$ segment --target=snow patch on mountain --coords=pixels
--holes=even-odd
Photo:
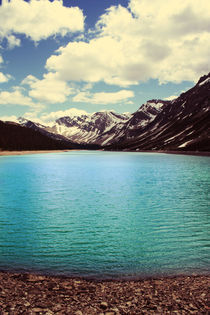
[[[208,78],[206,79],[200,83],[199,82],[199,86],[201,86],[208,83],[209,81],[210,83],[210,78]]]

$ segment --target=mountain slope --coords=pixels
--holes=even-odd
[[[130,115],[122,114],[118,114],[114,112],[110,111],[100,111],[102,112],[97,112],[89,115],[85,115],[73,117],[63,117],[57,120],[55,125],[53,127],[54,132],[58,133],[63,135],[69,139],[78,143],[88,143],[97,144],[101,145],[103,141],[99,138],[105,133],[109,131],[112,127],[119,124],[123,124],[129,119]]]
[[[107,137],[107,140],[102,142],[102,145],[107,145],[120,141],[125,138],[128,139],[132,139],[136,137],[136,132],[141,133],[141,132],[144,128],[146,126],[155,119],[158,114],[162,111],[169,102],[168,101],[156,100],[151,100],[144,104],[137,110],[137,111],[133,113],[128,121],[123,124],[119,124],[109,131],[109,137]],[[101,138],[105,138],[106,134],[102,134]]]
[[[210,73],[207,76],[203,76],[193,88],[182,94],[176,99],[165,104],[162,109],[150,123],[141,128],[136,128],[136,123],[133,124],[134,129],[128,132],[124,132],[123,136],[114,143],[106,148],[110,150],[175,150],[198,151],[210,151],[210,140],[209,136],[210,132],[209,124],[210,120]],[[135,119],[136,112],[134,115],[133,119]],[[132,124],[130,120],[128,124]]]
[[[9,122],[4,122],[0,121],[0,150],[45,150],[68,149],[83,149],[87,147],[76,144],[66,140],[62,140],[54,139],[42,133],[38,130],[35,130],[31,128],[18,125],[20,124]]]

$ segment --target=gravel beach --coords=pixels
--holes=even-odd
[[[208,304],[208,288],[210,281],[210,276],[182,276],[167,278],[163,278],[126,281],[100,281],[38,275],[0,272],[0,314],[4,315],[31,314],[47,314],[45,315],[60,314],[91,315],[97,314],[103,315],[136,314],[210,314],[210,304]]]

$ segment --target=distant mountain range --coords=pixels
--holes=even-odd
[[[210,73],[200,78],[195,86],[172,101],[156,100],[151,100],[141,106],[137,111],[132,114],[118,114],[112,111],[103,111],[91,114],[76,116],[75,115],[58,118],[52,126],[46,126],[33,122],[21,117],[19,119],[19,124],[5,122],[0,124],[0,148],[6,148],[6,144],[10,145],[11,140],[7,137],[10,129],[16,129],[19,136],[15,136],[15,130],[11,147],[18,146],[17,142],[21,137],[21,133],[18,129],[25,132],[29,130],[40,137],[40,144],[35,145],[35,139],[32,133],[20,141],[24,145],[29,137],[31,146],[47,149],[54,148],[75,148],[98,149],[100,145],[105,150],[133,150],[137,151],[146,150],[183,151],[210,151],[210,91]],[[2,134],[3,126],[4,130]]]

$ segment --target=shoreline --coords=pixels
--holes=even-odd
[[[133,150],[117,151],[97,150],[95,151],[114,152],[125,152],[144,153],[154,153],[182,155],[202,156],[210,156],[210,152],[208,151],[164,151],[158,150],[156,151],[152,150],[132,151]],[[11,156],[20,155],[35,154],[54,153],[61,153],[75,151],[82,151],[84,150],[74,149],[66,149],[62,150],[30,150],[14,151],[0,150],[0,156]]]
[[[158,151],[152,150],[138,150],[140,151],[132,150],[127,150],[123,151],[114,151],[117,152],[126,152],[143,153],[157,153],[166,154],[183,155],[200,156],[210,156],[210,151],[172,151],[156,150]]]
[[[170,154],[185,155],[200,156],[210,156],[210,152],[208,151],[155,151],[157,152],[153,151],[151,152],[158,153]]]
[[[210,275],[196,275],[186,276],[160,277],[151,279],[131,280],[95,280],[68,277],[64,276],[55,276],[41,275],[29,273],[13,273],[0,271],[0,308],[3,314],[18,314],[22,313],[31,314],[45,314],[49,315],[58,314],[92,315],[96,314],[105,315],[142,314],[207,314],[210,308],[207,301],[208,295],[208,286],[210,279]]]
[[[7,150],[3,151],[4,150],[0,151],[0,156],[8,156],[19,155],[36,154],[53,153],[61,153],[73,151],[79,151],[75,149],[69,150],[71,149],[66,149],[64,150],[31,150],[15,151],[5,151]]]

